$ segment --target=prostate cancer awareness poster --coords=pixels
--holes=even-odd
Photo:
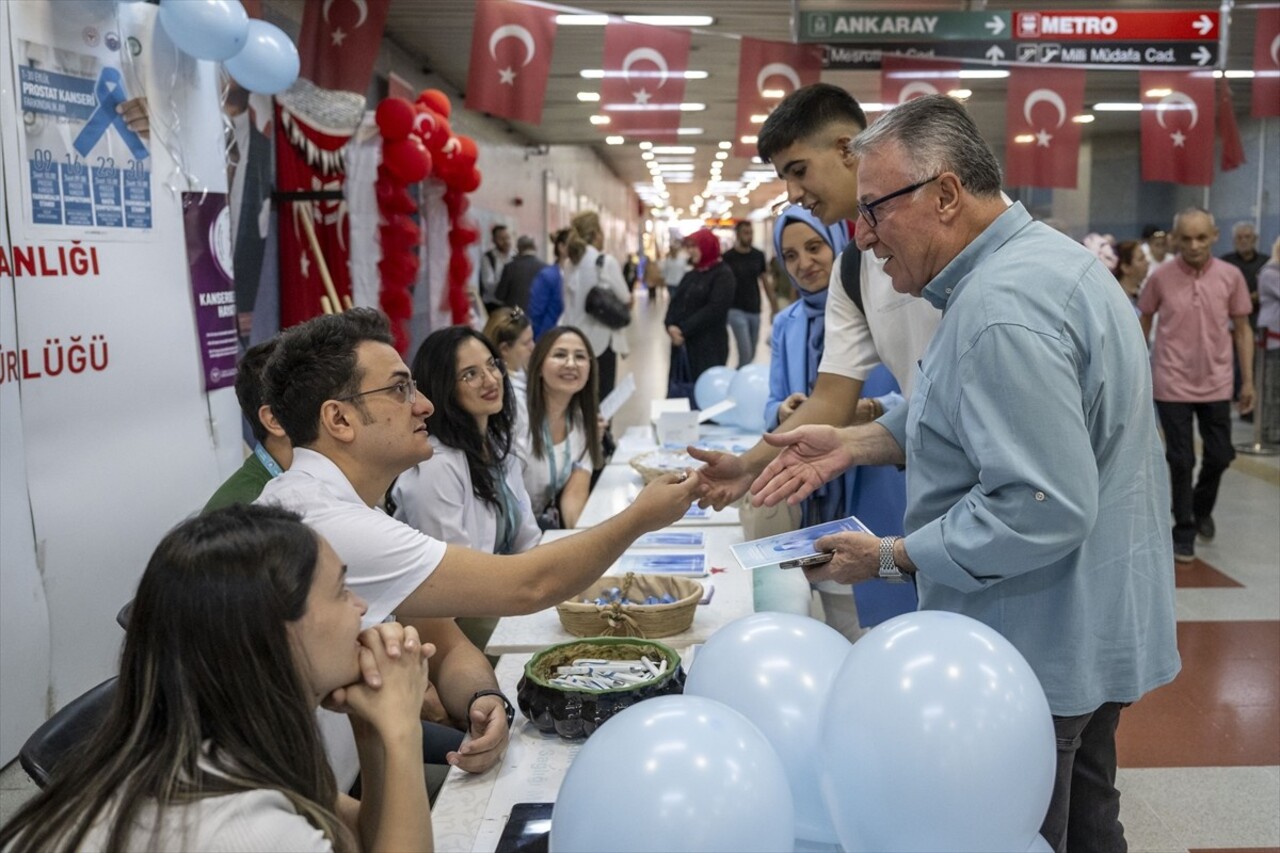
[[[146,94],[142,86],[143,28],[147,25],[131,4],[76,4],[76,15],[52,15],[24,32],[25,16],[13,15],[12,53],[17,105],[23,128],[18,137],[22,167],[23,197],[30,200],[20,214],[30,226],[44,226],[49,237],[86,233],[124,239],[153,228],[152,158]]]

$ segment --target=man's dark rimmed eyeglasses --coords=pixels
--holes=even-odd
[[[410,379],[404,379],[387,386],[360,392],[342,397],[334,398],[336,401],[343,402],[351,401],[364,396],[389,391],[396,391],[403,403],[410,404],[416,401],[417,393],[416,381]]]
[[[910,185],[885,195],[866,203],[858,203],[858,211],[872,228],[878,227],[875,212],[876,207],[895,198],[911,193],[940,178],[941,173],[928,179]]]

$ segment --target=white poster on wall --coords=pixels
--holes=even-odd
[[[164,531],[199,508],[221,480],[217,442],[239,444],[238,415],[223,414],[230,389],[205,395],[183,233],[180,189],[226,191],[214,67],[180,55],[156,26],[154,5],[65,0],[57,3],[3,3],[4,31],[0,133],[11,239],[0,259],[0,278],[13,278],[15,334],[2,353],[7,387],[17,387],[22,408],[0,411],[7,432],[20,416],[35,552],[40,554],[51,636],[51,704],[58,708],[115,671],[122,632],[114,621],[117,610],[131,598],[147,558]],[[106,46],[104,17],[118,8],[129,23],[117,27],[112,43],[138,52],[127,75],[132,94],[141,93],[152,105],[152,133],[150,223],[147,228],[68,228],[32,219],[31,153],[48,129],[23,108],[18,89],[31,44],[45,45],[47,55],[86,54],[86,29],[98,29],[98,50]],[[6,596],[0,603],[6,624],[21,604]]]

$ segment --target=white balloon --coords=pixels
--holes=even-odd
[[[1051,714],[1042,688],[1027,662],[1009,642],[982,623],[954,613],[922,611],[893,618],[872,630],[853,646],[833,686],[822,718],[821,791],[842,845],[847,851],[1027,851],[1047,812],[1055,775],[1056,746]]]
[[[743,715],[715,701],[693,696],[663,696],[638,703],[607,721],[585,742],[566,775],[555,801],[549,844],[552,853],[608,853],[632,851],[776,851],[792,849],[794,826],[791,795],[780,760],[763,735]]]
[[[699,651],[685,685],[685,695],[703,696],[723,703],[745,715],[769,740],[785,767],[795,806],[796,836],[825,843],[838,840],[819,791],[817,769],[822,748],[819,726],[821,712],[839,670],[853,645],[842,635],[820,621],[788,613],[761,612],[736,620],[716,632]]]

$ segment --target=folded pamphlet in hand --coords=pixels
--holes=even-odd
[[[808,558],[817,558],[821,554],[815,546],[816,541],[826,535],[844,532],[856,532],[873,533],[857,517],[846,518],[790,532],[732,545],[731,549],[739,564],[745,569],[751,570],[773,567],[791,568]]]

